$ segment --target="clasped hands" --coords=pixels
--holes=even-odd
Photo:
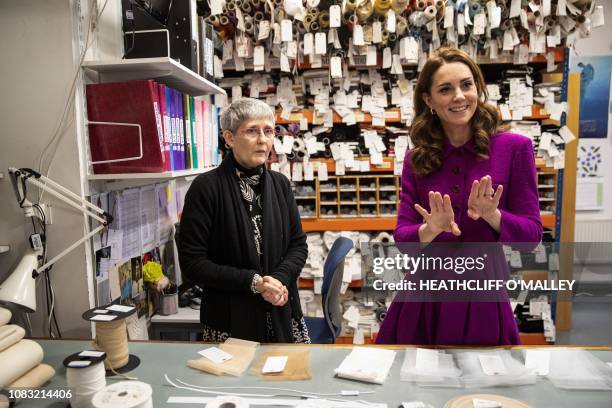
[[[275,306],[281,306],[285,305],[288,299],[288,291],[286,287],[277,279],[270,276],[265,276],[258,279],[256,283],[256,289],[262,296],[265,300]]]
[[[437,235],[441,232],[449,232],[458,237],[462,233],[454,219],[454,212],[451,204],[451,200],[448,194],[442,196],[440,192],[429,191],[429,199],[430,213],[418,204],[415,204],[415,208],[423,218],[432,233]],[[470,218],[474,220],[481,218],[488,222],[498,210],[497,209],[503,189],[502,185],[498,185],[496,190],[493,189],[491,176],[487,175],[478,180],[474,180],[468,200],[468,208],[467,213]]]

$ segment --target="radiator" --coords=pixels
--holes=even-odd
[[[599,220],[577,220],[575,226],[575,243],[576,241],[575,255],[576,261],[586,264],[612,264],[612,219],[603,219]]]

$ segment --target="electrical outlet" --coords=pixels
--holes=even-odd
[[[41,203],[40,206],[43,211],[45,215],[45,224],[47,225],[51,225],[52,223],[52,206],[48,204]]]

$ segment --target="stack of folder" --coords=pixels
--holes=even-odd
[[[142,148],[143,154],[141,158],[107,163],[92,164],[94,174],[106,174],[173,171],[204,168],[216,166],[220,159],[218,153],[219,117],[218,108],[210,101],[210,97],[193,97],[151,80],[134,81],[98,84],[91,84],[86,86],[88,118],[90,122],[108,122],[140,125],[142,136]],[[108,124],[89,124],[89,143],[92,162],[114,160],[139,156],[140,150],[137,127]]]

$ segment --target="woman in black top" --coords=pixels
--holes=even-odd
[[[301,226],[300,218],[288,179],[280,173],[266,169],[265,164],[273,144],[274,134],[274,113],[268,105],[256,99],[244,98],[234,102],[222,111],[220,121],[226,145],[230,151],[218,167],[197,177],[193,182],[187,194],[181,220],[181,232],[179,236],[179,255],[181,268],[184,274],[201,285],[204,290],[199,318],[204,325],[204,341],[223,342],[228,336],[264,342],[310,343],[300,305],[297,284],[297,280],[307,256],[306,238]]]

